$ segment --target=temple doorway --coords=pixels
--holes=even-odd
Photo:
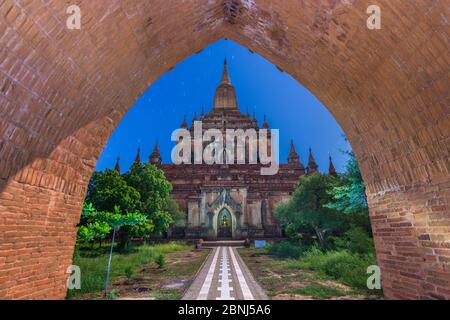
[[[220,239],[231,239],[232,237],[232,217],[228,209],[224,208],[219,212],[217,223],[218,223],[217,234],[217,238]]]

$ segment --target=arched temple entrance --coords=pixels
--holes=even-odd
[[[0,298],[65,298],[66,269],[71,263],[81,209],[89,178],[99,156],[111,133],[134,102],[157,79],[183,59],[222,37],[231,39],[260,54],[291,75],[315,94],[332,113],[345,131],[358,158],[366,185],[378,262],[382,272],[384,294],[389,298],[450,298],[450,132],[448,36],[448,0],[401,1],[376,0],[382,11],[382,30],[370,30],[366,27],[367,9],[374,1],[355,0],[337,1],[319,0],[249,1],[239,0],[143,1],[139,0],[77,1],[81,9],[81,30],[67,30],[66,0],[40,1],[5,0],[0,3]]]
[[[232,217],[228,209],[224,208],[219,212],[217,222],[217,238],[220,239],[232,239],[233,237],[233,228],[232,230],[233,221]]]
[[[241,204],[235,202],[231,195],[230,190],[226,189],[222,189],[216,196],[215,200],[211,203],[207,204],[209,214],[208,215],[210,220],[208,237],[211,239],[238,239],[241,235],[241,230],[239,230],[241,225],[240,221],[241,217]]]

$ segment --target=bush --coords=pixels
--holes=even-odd
[[[159,254],[156,259],[156,261],[155,261],[160,269],[164,268],[166,264],[165,256],[163,254]]]
[[[134,272],[133,267],[129,266],[125,268],[125,274],[126,282],[130,282],[134,274]]]
[[[346,249],[353,253],[364,254],[374,254],[374,246],[373,239],[370,234],[360,227],[354,227],[345,232],[342,237],[337,238],[333,238],[336,248],[342,250]]]
[[[111,300],[115,300],[117,297],[117,290],[111,290],[108,294],[108,299]]]
[[[376,264],[376,260],[374,255],[360,255],[351,253],[345,250],[337,251],[331,251],[323,252],[315,246],[307,252],[301,260],[294,262],[295,267],[303,268],[317,271],[322,274],[331,278],[342,282],[352,287],[360,289],[367,289],[367,267]]]
[[[269,254],[273,255],[277,257],[287,259],[285,258],[296,259],[302,256],[306,249],[305,247],[300,244],[287,241],[283,241],[283,242],[276,243],[269,246],[268,249]]]

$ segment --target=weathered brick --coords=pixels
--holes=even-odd
[[[110,134],[139,96],[164,73],[190,55],[221,38],[231,39],[264,56],[307,87],[331,111],[346,133],[358,158],[366,186],[379,264],[382,269],[384,292],[388,298],[450,298],[448,260],[450,245],[448,229],[450,218],[450,169],[448,64],[446,1],[399,1],[379,0],[383,22],[382,30],[369,31],[365,26],[366,9],[360,1],[248,1],[231,25],[224,15],[223,1],[138,1],[134,0],[82,1],[82,31],[69,31],[65,26],[67,1],[24,1],[2,0],[0,7],[0,299],[64,298],[65,269],[71,260],[76,234],[75,226],[79,218],[89,177]],[[20,248],[39,249],[38,256]],[[28,283],[27,289],[15,283],[21,281]]]

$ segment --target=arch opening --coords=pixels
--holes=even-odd
[[[367,187],[367,192],[379,264],[382,270],[384,291],[388,298],[448,298],[450,285],[448,265],[450,183],[450,148],[448,142],[450,123],[445,22],[441,13],[446,11],[446,1],[392,4],[388,1],[379,1],[387,9],[383,14],[388,26],[383,33],[369,32],[361,21],[364,9],[360,3],[297,2],[292,0],[275,3],[260,1],[244,10],[230,22],[223,19],[223,11],[218,2],[189,1],[171,9],[166,1],[138,2],[125,6],[119,1],[112,1],[99,9],[88,3],[85,11],[94,23],[79,33],[69,33],[64,26],[64,3],[44,4],[47,10],[31,10],[36,4],[24,6],[17,2],[4,1],[0,8],[18,15],[0,19],[0,26],[5,32],[1,41],[1,113],[0,209],[2,213],[0,243],[0,270],[0,298],[61,298],[65,296],[66,269],[71,262],[79,217],[88,181],[96,161],[113,130],[139,95],[161,75],[181,60],[220,38],[229,38],[262,55],[303,84],[328,107],[346,133],[358,158]],[[116,39],[94,44],[98,32]],[[395,13],[402,9],[408,10],[410,19],[397,19]],[[177,10],[184,19],[166,19],[173,10]],[[28,24],[34,31],[33,38],[23,27]],[[129,28],[116,28],[118,19]],[[130,19],[130,12],[139,12],[135,20]],[[425,44],[430,50],[421,50]]]
[[[217,238],[220,239],[232,239],[233,237],[233,226],[235,223],[233,220],[231,213],[225,208],[224,208],[218,213],[217,222]]]

